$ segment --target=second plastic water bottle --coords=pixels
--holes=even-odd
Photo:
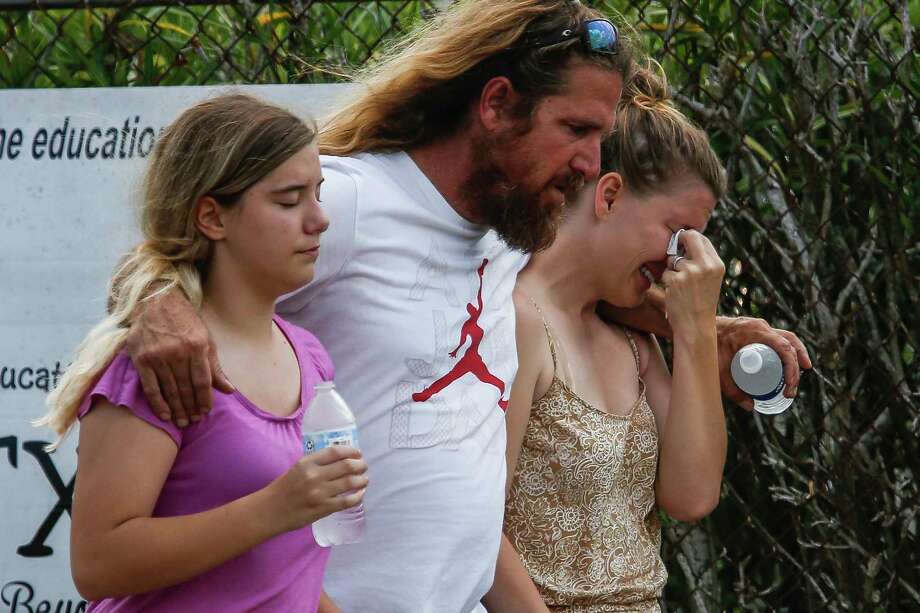
[[[791,405],[794,399],[785,397],[783,393],[785,385],[782,362],[778,354],[768,346],[760,343],[754,343],[742,347],[734,356],[731,365],[732,378],[740,389],[751,396],[754,401],[754,409],[761,413],[771,415],[781,413]]]
[[[358,448],[357,432],[354,417],[349,407],[336,391],[333,382],[323,382],[315,386],[316,395],[308,407],[304,416],[302,429],[305,453],[311,453],[331,446],[344,445]],[[356,543],[361,541],[365,529],[363,504],[331,514],[314,522],[312,526],[315,540],[321,546],[327,546]]]

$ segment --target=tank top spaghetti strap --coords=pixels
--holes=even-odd
[[[550,326],[541,307],[528,295],[524,294],[531,305],[537,312],[540,317],[547,338],[553,365],[553,380],[566,389],[582,403],[596,410],[600,410],[587,401],[572,388],[571,384],[565,382],[558,374],[558,357],[557,346]],[[638,347],[631,331],[625,327],[612,326],[623,333],[631,349],[636,369],[636,376],[640,386],[640,395],[632,407],[631,413],[645,398],[645,384],[640,374],[641,370],[641,361]],[[613,412],[608,414],[615,415]]]

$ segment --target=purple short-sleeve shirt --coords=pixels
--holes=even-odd
[[[215,508],[261,489],[288,470],[303,454],[301,426],[305,408],[313,397],[315,383],[334,379],[333,365],[325,349],[312,334],[277,317],[275,321],[290,342],[299,362],[301,377],[301,405],[289,416],[281,417],[262,410],[237,391],[229,395],[213,390],[213,409],[204,419],[183,429],[157,418],[144,396],[137,372],[125,352],[117,355],[83,403],[79,413],[80,419],[92,409],[92,401],[99,397],[131,411],[135,416],[166,432],[178,446],[178,453],[155,506],[154,518],[191,514]],[[148,593],[90,603],[89,611],[172,611],[195,612],[234,611],[316,612],[321,592],[321,581],[330,550],[316,545],[310,525],[299,530],[284,533],[219,566],[182,584]]]

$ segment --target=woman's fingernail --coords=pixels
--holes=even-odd
[[[180,427],[186,427],[188,424],[188,420],[184,418],[181,418],[177,420],[177,425]]]

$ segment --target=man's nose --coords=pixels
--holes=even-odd
[[[599,142],[584,147],[579,150],[573,158],[570,166],[574,172],[580,173],[586,181],[594,180],[598,175],[600,171],[600,146]]]

